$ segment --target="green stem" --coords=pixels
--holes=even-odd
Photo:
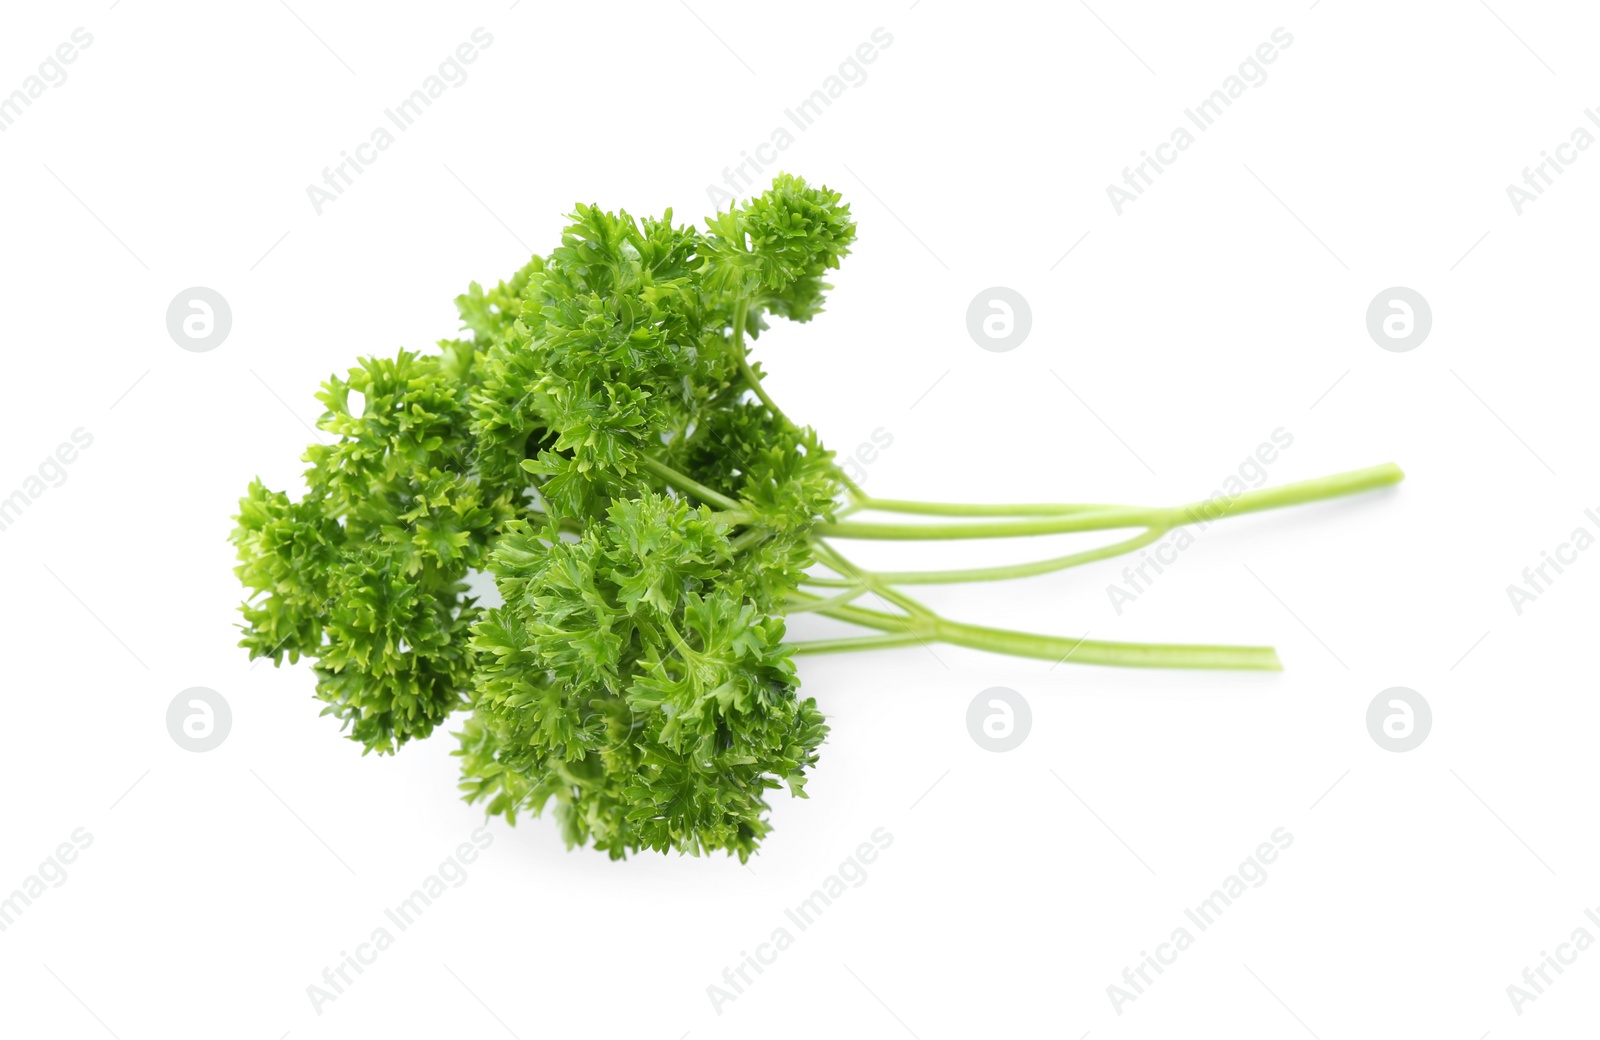
[[[823,615],[901,637],[906,643],[936,641],[997,653],[1052,661],[1130,667],[1253,670],[1278,671],[1283,667],[1272,647],[1185,644],[1127,643],[1052,636],[966,624],[936,616],[926,619],[905,618],[853,606],[841,606],[818,611]],[[844,645],[842,641],[832,641],[836,650],[872,648],[866,644]]]
[[[790,614],[823,610],[850,603],[868,591],[864,584],[857,584],[842,592],[824,599],[816,600],[793,600],[785,613]]]
[[[1394,485],[1401,482],[1406,474],[1397,464],[1387,463],[1379,465],[1271,488],[1250,491],[1231,499],[1215,498],[1180,507],[1176,510],[1182,517],[1178,524],[1203,523],[1229,516],[1313,502]]]
[[[641,455],[641,464],[643,468],[659,477],[669,485],[679,490],[693,495],[705,502],[744,515],[738,502],[695,481],[691,478],[648,456]]]
[[[1157,508],[1121,507],[1114,509],[1022,520],[990,520],[968,523],[880,523],[845,520],[815,525],[812,532],[822,537],[871,540],[944,540],[1026,536],[1167,525],[1175,519],[1173,510]]]
[[[980,538],[1027,536],[1133,527],[1166,527],[1205,522],[1227,516],[1310,502],[1397,484],[1405,476],[1398,466],[1391,463],[1274,488],[1249,491],[1230,499],[1216,498],[1168,508],[1108,507],[1061,515],[1018,520],[991,520],[972,523],[878,523],[847,521],[819,524],[812,530],[818,535],[846,538],[901,540]]]
[[[868,591],[918,617],[931,618],[934,614],[921,603],[890,587],[879,576],[852,563],[831,546],[814,539],[811,543],[814,555],[844,577],[851,579]]]
[[[744,330],[747,322],[749,305],[748,300],[741,298],[736,306],[733,330],[733,346],[738,365],[747,383],[763,403],[781,422],[791,425],[785,415],[762,385],[762,381],[749,362],[744,344]]]
[[[876,498],[862,494],[852,494],[852,505],[862,510],[953,517],[1009,517],[1070,515],[1085,512],[1136,508],[1127,506],[1103,504],[1056,504],[1044,503],[1022,504],[987,504],[932,502]]]
[[[915,645],[923,641],[922,637],[914,634],[896,635],[886,634],[885,635],[802,641],[791,644],[794,654],[815,654],[891,648]]]
[[[817,577],[809,575],[804,575],[801,583],[815,586],[829,588],[854,588],[862,584],[858,580],[851,578],[837,578]]]
[[[1009,565],[937,571],[871,572],[877,580],[896,585],[960,583],[1014,579],[1050,573],[1132,552],[1156,541],[1169,532],[1167,527],[1152,527],[1136,536],[1101,547],[1050,559]]]
[[[1281,671],[1282,666],[1273,647],[1182,644],[1131,643],[1065,638],[1024,633],[973,625],[940,619],[936,637],[948,643],[999,653],[1063,662],[1134,667]]]
[[[766,528],[752,527],[730,541],[730,547],[734,553],[742,552],[772,536],[772,532]]]

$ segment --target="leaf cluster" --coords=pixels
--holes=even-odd
[[[466,338],[441,342],[438,354],[369,358],[323,387],[320,427],[338,440],[307,449],[306,493],[299,501],[252,482],[237,517],[238,576],[249,591],[242,644],[256,657],[314,660],[318,696],[367,750],[389,754],[463,707],[471,710],[459,737],[465,795],[509,819],[552,807],[569,844],[591,843],[616,858],[636,849],[751,852],[767,830],[765,792],[784,785],[798,795],[828,728],[812,699],[800,699],[781,614],[811,559],[810,529],[832,517],[842,475],[817,437],[756,397],[745,345],[776,315],[803,322],[821,311],[826,273],[847,253],[856,229],[838,194],[783,174],[761,196],[707,221],[705,230],[579,204],[556,249],[487,291],[475,283],[456,301]],[[504,604],[484,610],[466,590],[469,574],[491,572]]]

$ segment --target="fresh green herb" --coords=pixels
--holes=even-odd
[[[851,483],[811,430],[793,423],[767,394],[749,349],[774,316],[805,322],[821,310],[827,275],[849,251],[856,227],[838,194],[781,174],[768,192],[695,228],[579,205],[557,249],[486,292],[476,284],[456,300],[468,337],[440,342],[438,354],[369,358],[323,387],[321,428],[339,439],[307,450],[306,493],[298,502],[253,482],[237,516],[238,575],[249,591],[242,644],[256,657],[313,659],[318,696],[365,749],[389,754],[468,708],[459,743],[466,797],[509,820],[553,806],[568,844],[591,843],[616,858],[641,848],[750,855],[768,830],[766,792],[784,785],[799,796],[828,729],[814,699],[798,697],[793,655],[941,642],[1054,661],[1148,667],[1278,669],[1272,648],[1099,642],[989,628],[941,617],[902,591],[915,584],[998,580],[1041,574],[1130,552],[1189,522],[1329,498],[1398,482],[1402,473],[1390,465],[1173,509],[1096,505],[968,505],[872,499]],[[1101,548],[1024,564],[949,571],[874,573],[847,560],[835,540],[988,538],[1116,529],[1139,533]],[[785,614],[808,611],[853,624],[868,634],[796,644],[785,640]],[[466,591],[470,572],[492,572],[505,605],[483,610]],[[863,521],[852,515],[870,511],[940,517],[934,521]],[[869,609],[853,601],[870,592],[891,609]]]

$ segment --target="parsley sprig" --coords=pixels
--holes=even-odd
[[[751,854],[769,829],[767,792],[785,786],[800,796],[828,729],[814,699],[799,697],[794,655],[941,642],[1054,661],[1157,667],[1277,669],[1272,648],[1118,643],[1008,631],[942,617],[906,593],[904,586],[1004,579],[1047,573],[1133,551],[1183,524],[1347,494],[1399,481],[1398,467],[1383,466],[1214,502],[1159,509],[1104,505],[972,505],[873,499],[850,482],[811,429],[793,423],[766,391],[750,348],[775,317],[804,322],[821,311],[829,273],[848,252],[857,228],[839,194],[783,174],[760,196],[707,220],[705,230],[578,205],[556,249],[487,291],[475,283],[457,301],[465,337],[441,342],[437,353],[367,359],[323,386],[320,428],[338,439],[307,449],[306,494],[297,501],[253,481],[236,517],[237,574],[249,592],[242,643],[253,657],[314,661],[317,696],[366,750],[389,754],[467,709],[458,737],[465,797],[508,819],[552,809],[568,844],[591,844],[616,858],[640,849]],[[1137,534],[1097,549],[1022,564],[957,570],[874,572],[849,561],[833,543],[850,539],[948,539],[1138,529]],[[786,639],[785,615],[811,611],[864,629],[860,636],[795,643]],[[492,573],[504,604],[484,610],[467,591],[474,571]],[[860,512],[932,516],[920,521],[861,521]],[[862,606],[867,594],[889,609]]]

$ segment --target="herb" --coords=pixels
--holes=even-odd
[[[799,796],[828,729],[814,699],[798,697],[793,656],[938,641],[1051,661],[1156,667],[1278,669],[1272,648],[1113,643],[999,630],[940,617],[902,591],[909,585],[995,580],[1047,573],[1133,551],[1180,525],[1351,493],[1400,481],[1392,465],[1170,509],[1098,505],[969,505],[872,499],[851,483],[811,430],[791,422],[766,392],[749,349],[774,316],[804,322],[820,312],[828,274],[849,251],[856,227],[838,194],[781,174],[765,194],[706,221],[706,230],[579,205],[557,249],[488,291],[475,283],[456,301],[468,337],[440,342],[438,354],[369,358],[323,387],[321,428],[339,440],[307,449],[306,495],[297,501],[252,482],[237,519],[238,576],[249,591],[242,644],[256,657],[314,660],[317,696],[367,750],[389,753],[470,708],[459,738],[465,796],[508,820],[552,806],[569,845],[591,843],[617,859],[636,849],[751,853],[768,830],[766,792],[784,786]],[[1101,548],[1021,565],[880,574],[851,564],[832,543],[842,539],[959,539],[1131,528],[1140,533]],[[785,615],[806,610],[854,624],[869,634],[795,644],[785,640]],[[472,571],[492,572],[505,605],[485,611],[466,592]],[[860,521],[856,512],[937,516],[917,522]],[[868,609],[853,601],[872,592],[892,609]]]

